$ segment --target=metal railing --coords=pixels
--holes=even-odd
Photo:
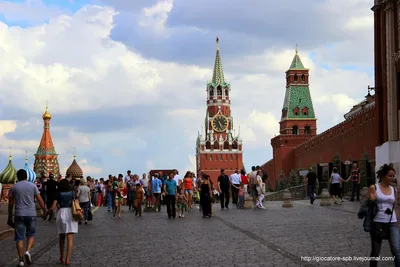
[[[292,200],[302,200],[308,198],[308,188],[306,184],[302,184],[294,187],[287,188],[292,196]],[[279,190],[281,191],[271,192],[266,194],[265,199],[267,201],[283,201],[283,195],[285,190]],[[351,181],[342,183],[341,192],[342,196],[350,196],[351,194],[353,185]],[[317,198],[321,193],[324,188],[330,189],[330,185],[328,181],[324,181],[316,184],[315,191]],[[375,178],[367,178],[365,179],[361,179],[360,188],[360,194],[363,187],[368,187],[376,182]]]
[[[305,199],[307,196],[307,187],[306,183],[301,185],[288,188],[287,188],[291,194],[292,196],[292,200],[298,200]],[[267,201],[283,201],[284,190],[280,190],[280,191],[268,193],[267,194],[264,199]]]

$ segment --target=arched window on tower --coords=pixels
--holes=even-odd
[[[298,75],[296,73],[294,76],[294,81],[298,81]]]
[[[308,126],[305,126],[304,130],[304,134],[307,135],[311,135],[311,127],[307,125]]]
[[[229,90],[227,89],[225,89],[225,97],[229,97]]]
[[[301,76],[301,81],[305,81],[305,75],[303,73]]]
[[[295,116],[299,115],[300,111],[300,108],[299,107],[295,107],[293,110],[294,115],[297,115]]]
[[[298,135],[298,125],[297,127],[296,125],[292,127],[292,134],[294,135]]]
[[[304,116],[308,116],[309,110],[307,107],[305,107],[302,109],[302,113]]]
[[[222,96],[222,90],[220,86],[218,86],[217,89],[217,96]]]
[[[214,90],[212,88],[210,91],[210,97],[211,99],[214,95]]]

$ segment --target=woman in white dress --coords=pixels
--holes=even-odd
[[[75,197],[75,193],[71,188],[67,179],[62,179],[59,184],[57,197],[48,212],[52,212],[57,205],[57,203],[59,207],[56,224],[57,226],[57,232],[59,235],[60,263],[64,263],[64,258],[65,238],[67,238],[67,251],[65,257],[65,265],[70,265],[70,258],[72,250],[73,242],[73,234],[78,232],[78,222],[73,219],[72,212],[72,204]]]

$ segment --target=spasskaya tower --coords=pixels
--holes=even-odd
[[[225,169],[225,173],[230,176],[237,168],[239,171],[243,168],[242,155],[242,140],[240,136],[240,127],[238,133],[235,137],[233,119],[231,112],[231,105],[230,94],[231,88],[229,83],[225,81],[219,47],[219,39],[217,38],[216,43],[217,47],[212,80],[208,83],[206,88],[207,96],[206,104],[207,104],[205,120],[205,128],[198,135],[196,146],[196,154],[197,176],[199,177],[202,172],[209,174],[214,183],[220,174],[220,169]]]

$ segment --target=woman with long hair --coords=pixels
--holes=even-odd
[[[189,211],[192,209],[192,205],[193,189],[193,177],[191,172],[189,170],[185,175],[183,181],[183,186],[185,197],[186,197]]]
[[[371,256],[370,266],[377,266],[377,261],[373,260],[379,257],[383,238],[380,234],[387,232],[387,236],[392,254],[394,257],[395,266],[400,267],[400,242],[399,227],[397,223],[399,218],[396,198],[397,194],[397,190],[391,185],[394,180],[396,172],[392,165],[384,164],[377,173],[379,179],[379,183],[369,186],[369,200],[375,203],[377,210],[376,214],[373,219],[373,222],[370,233],[371,241],[371,249],[370,258]]]
[[[78,232],[78,222],[73,219],[72,212],[72,205],[75,198],[75,193],[71,188],[69,183],[67,179],[62,179],[59,184],[58,188],[57,197],[54,201],[51,207],[48,211],[48,213],[53,211],[59,204],[59,209],[57,215],[57,219],[56,223],[57,227],[57,232],[59,235],[60,263],[64,263],[64,254],[65,256],[65,264],[68,265],[70,264],[70,260],[73,244],[73,235]],[[65,242],[65,238],[67,238],[67,247],[66,256],[64,253]]]
[[[91,200],[91,192],[89,186],[87,186],[87,184],[86,180],[82,179],[80,185],[78,186],[77,193],[77,197],[79,201],[80,205],[83,209],[84,211],[84,215],[85,225],[89,224],[88,223],[89,212]],[[80,224],[83,222],[79,221],[79,225]]]
[[[211,217],[211,205],[212,191],[210,181],[210,177],[209,175],[205,175],[203,181],[201,185],[200,194],[201,194],[200,199],[203,213],[203,217],[204,219],[207,215],[210,219]]]

